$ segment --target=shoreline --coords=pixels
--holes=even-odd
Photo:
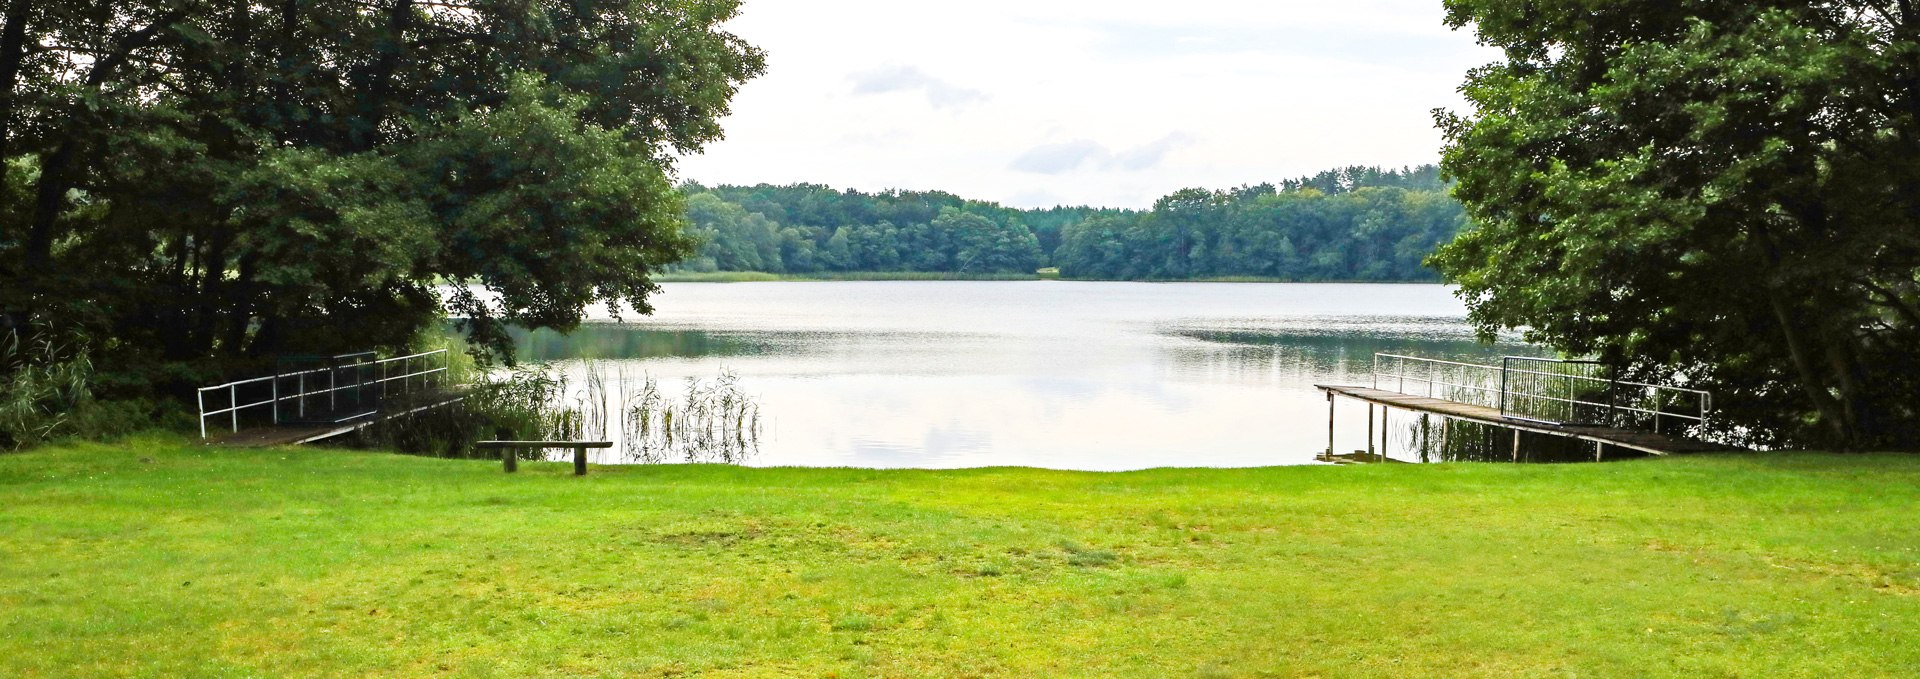
[[[864,282],[965,281],[1004,282],[1029,281],[1160,283],[1274,283],[1299,284],[1446,285],[1444,280],[1391,280],[1301,279],[1237,276],[1173,279],[1136,279],[1070,278],[1041,274],[965,274],[938,272],[840,272],[797,274],[781,274],[762,272],[722,272],[657,274],[651,278],[656,283],[753,283]]]

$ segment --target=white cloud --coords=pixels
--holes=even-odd
[[[1014,160],[1011,168],[1025,172],[1043,174],[1060,174],[1076,170],[1091,162],[1097,162],[1110,157],[1111,153],[1105,146],[1089,140],[1075,140],[1066,142],[1040,145],[1030,149]]]
[[[1193,138],[1183,133],[1174,133],[1153,142],[1118,152],[1112,151],[1104,145],[1085,139],[1038,145],[1023,153],[1012,162],[1011,169],[1038,174],[1058,175],[1086,168],[1109,171],[1139,172],[1152,169],[1160,165],[1170,152],[1193,143]]]
[[[985,93],[975,90],[959,87],[928,75],[913,66],[898,66],[858,74],[852,77],[855,84],[852,92],[857,95],[872,95],[906,91],[922,91],[935,109],[948,109],[961,107],[988,99]]]
[[[683,176],[706,183],[814,182],[856,189],[935,189],[1025,207],[1045,196],[1060,203],[1142,208],[1182,186],[1228,187],[1286,178],[1351,164],[1407,165],[1437,161],[1441,138],[1431,122],[1431,109],[1465,107],[1456,90],[1467,69],[1493,60],[1498,54],[1443,26],[1444,9],[1436,0],[1189,0],[1171,14],[1164,2],[1141,0],[976,0],[965,3],[882,0],[748,1],[732,29],[769,53],[769,74],[744,86],[725,125],[729,138],[680,163]]]
[[[1195,140],[1187,134],[1176,132],[1151,143],[1124,151],[1114,155],[1109,162],[1109,168],[1125,171],[1140,171],[1152,169],[1159,166],[1168,154],[1178,149],[1192,144]]]

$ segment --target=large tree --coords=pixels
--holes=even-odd
[[[1444,164],[1475,225],[1431,260],[1457,284],[1482,330],[1525,328],[1531,337],[1575,354],[1595,354],[1636,374],[1687,381],[1719,391],[1723,433],[1763,443],[1871,447],[1920,447],[1920,9],[1907,0],[1836,2],[1680,0],[1447,0],[1451,25],[1476,29],[1482,42],[1504,50],[1503,60],[1470,73],[1463,90],[1474,110],[1438,116],[1449,141]]]
[[[505,348],[505,323],[568,329],[592,303],[646,312],[652,271],[689,254],[681,196],[671,182],[672,160],[720,137],[719,121],[739,84],[763,71],[764,57],[721,26],[737,12],[738,0],[61,0],[0,0],[0,154],[6,169],[0,200],[0,305],[10,326],[75,326],[96,338],[112,366],[205,366],[282,352],[402,346],[451,307],[483,347]]]

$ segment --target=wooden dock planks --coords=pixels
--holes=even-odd
[[[1608,427],[1549,424],[1506,418],[1495,408],[1359,386],[1316,385],[1322,392],[1404,410],[1487,424],[1534,433],[1572,438],[1635,450],[1655,455],[1665,455],[1735,450],[1731,447],[1648,432]]]

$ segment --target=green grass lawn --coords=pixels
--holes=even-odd
[[[532,465],[509,477],[493,464],[322,450],[212,451],[166,437],[110,445],[75,445],[0,458],[0,676],[1107,676],[1912,676],[1920,655],[1920,456],[1749,455],[1558,466],[1458,465],[1076,473],[1013,469],[922,471],[751,469],[709,466],[602,468],[576,479],[565,465]]]

